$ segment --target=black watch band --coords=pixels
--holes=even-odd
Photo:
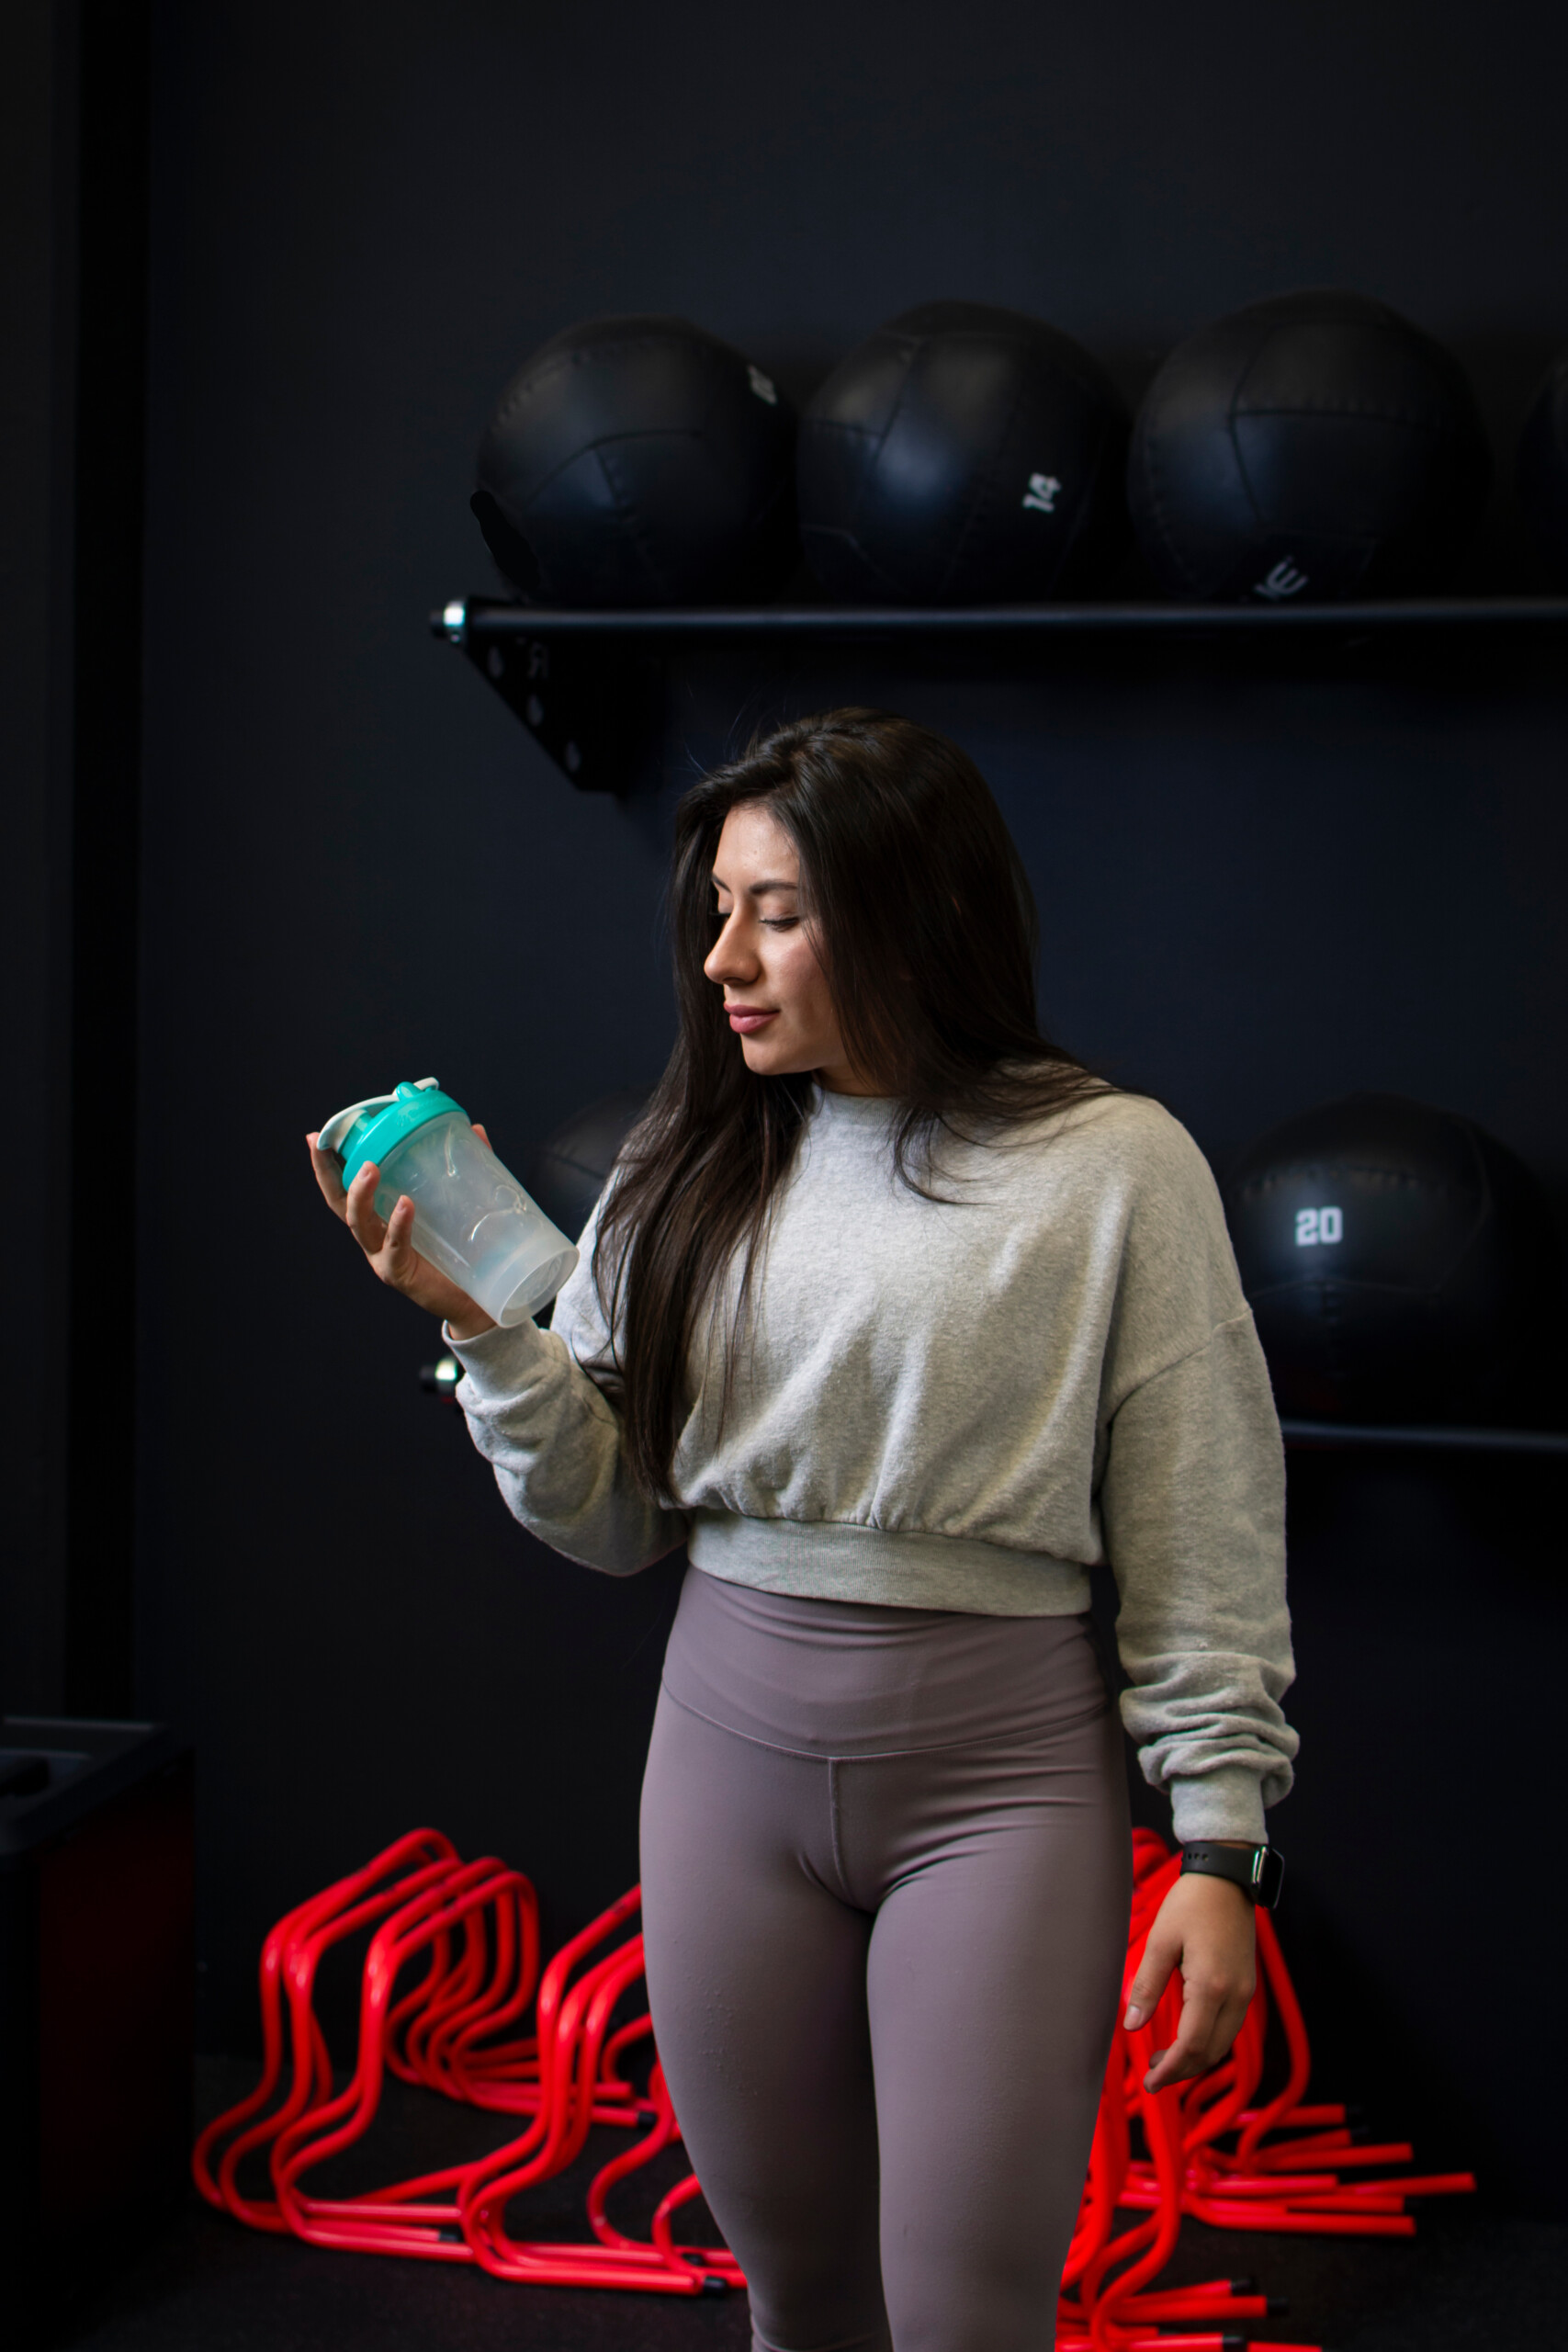
[[[1270,1910],[1278,1904],[1283,1883],[1284,1868],[1283,1856],[1272,1846],[1240,1848],[1216,1843],[1195,1841],[1182,1844],[1182,1871],[1219,1876],[1241,1886],[1256,1905]]]

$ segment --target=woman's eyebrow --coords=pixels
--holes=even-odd
[[[745,886],[745,893],[753,897],[771,892],[786,891],[798,892],[799,883],[784,880],[765,879]],[[729,890],[731,887],[715,874],[712,877],[713,885],[716,890]]]

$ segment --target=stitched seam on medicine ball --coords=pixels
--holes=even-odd
[[[667,330],[601,340],[550,356],[515,379],[519,394],[548,381],[555,376],[566,370],[594,364],[606,355],[673,347],[701,353],[705,360],[717,356],[716,342],[694,327],[682,335]]]
[[[485,431],[485,438],[513,419],[526,396],[567,369],[587,365],[607,352],[625,352],[675,345],[679,339],[668,334],[623,338],[561,355],[518,382],[513,392],[503,396],[503,405],[498,407]],[[529,504],[565,470],[583,456],[611,441],[630,440],[671,429],[666,427],[650,427],[624,432],[610,431],[580,444],[529,492]],[[699,346],[704,362],[710,367],[716,356],[708,346]]]
[[[867,427],[830,419],[812,420],[810,428],[813,437],[830,435],[844,438],[853,437],[870,444],[878,438]]]
[[[1247,420],[1253,419],[1309,417],[1388,423],[1424,431],[1439,439],[1452,431],[1450,423],[1411,411],[1369,407],[1352,401],[1334,401],[1303,400],[1279,406],[1256,406],[1233,411],[1233,419],[1238,415]]]
[[[1202,593],[1203,582],[1180,549],[1171,539],[1168,526],[1169,510],[1162,486],[1158,446],[1152,434],[1134,437],[1134,454],[1139,454],[1145,481],[1147,509],[1162,547],[1175,570],[1195,593]]]
[[[644,439],[678,438],[701,439],[696,427],[673,428],[654,426],[632,431],[605,433],[580,445],[532,490],[523,512],[526,513],[559,476],[585,458],[609,447],[616,447]]]
[[[1268,529],[1245,461],[1236,431],[1236,423],[1247,381],[1273,336],[1274,330],[1271,325],[1259,338],[1235,382],[1227,406],[1226,430],[1238,476],[1258,532],[1264,533]]]
[[[896,604],[909,601],[906,591],[900,590],[871,556],[859,534],[860,518],[875,470],[875,463],[897,421],[907,390],[916,354],[930,338],[901,334],[886,339],[911,346],[909,361],[900,379],[897,394],[884,427],[876,434],[867,427],[833,419],[812,419],[812,432],[830,432],[842,436],[854,435],[868,445],[872,462],[856,469],[855,493],[847,520],[841,525],[806,524],[802,518],[799,527],[803,548],[808,537],[837,539],[847,545]],[[883,339],[881,331],[873,341]]]
[[[1053,576],[1053,590],[1058,581],[1072,585],[1066,575],[1080,545],[1100,517],[1104,492],[1103,474],[1107,447],[1112,434],[1111,415],[1099,409],[1094,412],[1094,436],[1079,494],[1070,512],[1071,518],[1061,543],[1059,560]]]
[[[628,504],[602,452],[606,441],[649,437],[645,435],[620,436],[605,436],[605,440],[592,445],[602,477],[610,493],[618,525],[633,550],[645,577],[661,599],[668,602],[671,595],[670,586],[653,556],[648,537],[642,526],[635,506]]]
[[[559,353],[536,367],[529,366],[505,389],[492,415],[492,424],[510,418],[530,395],[565,372],[594,364],[605,354],[641,350],[673,344],[679,339],[667,334],[620,338]]]
[[[866,549],[854,526],[858,519],[871,469],[857,469],[856,498],[847,522],[840,524],[797,521],[803,548],[812,538],[840,541],[874,577],[893,602],[908,601]],[[889,427],[879,436],[866,427],[832,419],[813,420],[811,429],[814,435],[829,433],[846,439],[852,436],[879,449]]]
[[[909,359],[900,379],[897,396],[880,435],[865,435],[874,441],[876,454],[879,458],[901,413],[918,354],[929,344],[931,337],[927,335],[918,338],[905,337],[900,339],[912,344]],[[860,505],[875,469],[870,467],[860,476],[854,512],[852,520],[858,519]],[[873,564],[881,578],[880,568]]]
[[[997,451],[988,469],[981,474],[975,486],[969,510],[962,524],[952,553],[942,576],[942,585],[949,588],[961,564],[965,546],[982,521],[989,513],[998,494],[997,473],[1001,447],[1005,447],[1021,404],[1023,389],[1021,382],[1015,389],[1006,423],[998,438]]]

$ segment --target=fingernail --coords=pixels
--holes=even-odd
[[[1124,2030],[1136,2030],[1144,2022],[1145,2013],[1141,2007],[1132,2004],[1126,2010],[1124,2020]]]

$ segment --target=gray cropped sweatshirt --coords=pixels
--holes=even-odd
[[[985,1144],[939,1136],[931,1201],[897,1179],[889,1150],[896,1104],[819,1091],[758,1257],[747,1343],[721,1430],[718,1408],[735,1274],[694,1351],[668,1495],[656,1504],[639,1496],[627,1472],[618,1417],[588,1369],[609,1343],[592,1274],[594,1220],[547,1333],[528,1323],[452,1345],[465,1370],[457,1396],[511,1511],[543,1541],[573,1560],[612,1574],[633,1574],[682,1544],[705,1573],[776,1592],[1004,1616],[1078,1613],[1089,1606],[1089,1567],[1109,1560],[1120,1595],[1117,1643],[1130,1683],[1121,1706],[1148,1781],[1169,1789],[1178,1838],[1264,1838],[1263,1810],[1289,1790],[1296,1742],[1279,1704],[1293,1678],[1283,1577],[1283,1463],[1269,1381],[1208,1166],[1181,1125],[1151,1102],[1111,1091]]]

